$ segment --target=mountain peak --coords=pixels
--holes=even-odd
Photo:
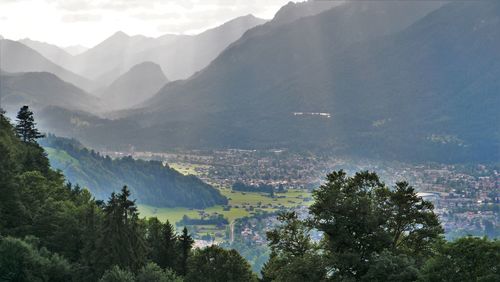
[[[122,31],[118,31],[114,33],[111,37],[116,37],[120,38],[121,37],[128,37],[130,36],[126,34],[126,33]]]
[[[100,95],[111,110],[123,109],[135,106],[150,98],[160,90],[168,81],[160,65],[149,61],[145,61],[132,67],[131,69],[118,78]]]
[[[164,76],[164,73],[160,65],[156,63],[149,61],[145,61],[134,66],[125,74],[136,73],[142,73],[144,72],[149,73],[153,72],[157,74],[161,73],[162,76]]]
[[[283,24],[291,22],[304,17],[311,16],[318,14],[322,12],[333,8],[341,4],[343,2],[335,1],[308,1],[297,3],[290,1],[285,5],[278,11],[273,19],[273,22]]]

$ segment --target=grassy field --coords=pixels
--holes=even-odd
[[[172,168],[185,175],[198,175],[198,173],[197,169],[205,169],[209,168],[209,166],[203,165],[190,164],[180,163],[168,163],[169,167]]]
[[[219,188],[220,192],[228,198],[229,202],[226,208],[220,205],[200,210],[184,208],[165,208],[142,205],[138,206],[141,217],[156,217],[162,221],[169,221],[174,224],[180,221],[184,215],[193,218],[201,218],[203,214],[221,214],[230,222],[243,217],[250,216],[259,211],[273,212],[283,208],[289,208],[297,206],[308,205],[312,203],[309,199],[311,196],[309,192],[298,190],[290,190],[285,193],[276,193],[274,198],[269,197],[269,195],[264,193],[236,192],[228,188]],[[208,166],[179,163],[169,163],[170,167],[186,175],[198,175],[200,169],[208,169]],[[198,225],[196,226],[189,226],[191,230],[196,230],[199,235],[209,234],[213,236],[218,233],[223,232],[214,226],[206,225]]]
[[[243,217],[249,216],[258,211],[266,211],[271,212],[279,210],[281,208],[288,208],[300,205],[307,205],[312,202],[305,200],[310,197],[310,193],[299,190],[291,190],[285,193],[277,193],[274,199],[262,193],[234,192],[229,189],[221,189],[221,193],[229,199],[229,210],[224,210],[224,206],[216,206],[200,210],[184,208],[161,208],[143,205],[139,205],[139,210],[142,217],[156,217],[163,221],[169,221],[173,224],[181,220],[184,214],[191,218],[201,218],[201,214],[221,214],[230,222]],[[221,232],[218,228],[209,228],[214,226],[208,225],[196,225],[197,233],[201,235],[209,234],[214,235]]]

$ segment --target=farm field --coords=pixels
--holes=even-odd
[[[259,211],[275,212],[282,209],[300,206],[312,204],[310,192],[298,190],[290,190],[284,193],[276,193],[274,199],[263,193],[239,192],[232,191],[228,188],[220,189],[221,193],[228,198],[229,202],[227,207],[219,205],[201,210],[184,208],[165,208],[143,205],[139,205],[139,209],[141,217],[156,217],[162,221],[169,221],[174,224],[180,221],[185,215],[193,219],[198,219],[216,214],[221,214],[230,222],[243,217],[249,216]],[[198,231],[200,235],[209,234],[213,236],[218,232],[220,233],[220,229],[214,228],[208,228],[215,226],[207,225],[200,225],[196,226],[189,226],[191,230]]]
[[[195,175],[199,176],[199,170],[202,169],[207,169],[210,167],[206,165],[202,165],[183,163],[168,163],[169,167],[176,170],[181,173],[185,175]]]

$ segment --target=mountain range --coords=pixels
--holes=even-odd
[[[94,47],[75,55],[71,55],[62,48],[49,44],[25,39],[20,41],[44,55],[53,62],[94,82],[94,90],[108,86],[115,80],[136,65],[145,62],[150,61],[160,65],[167,76],[173,80],[187,78],[207,65],[230,44],[239,38],[246,31],[266,21],[249,15],[234,19],[219,26],[196,35],[174,35],[168,34],[155,38],[138,35],[130,36],[123,32],[119,31]]]
[[[288,4],[270,21],[246,31],[241,38],[232,43],[202,70],[184,80],[179,80],[155,59],[151,61],[160,65],[167,77],[175,81],[166,84],[154,95],[147,91],[151,98],[134,107],[113,114],[113,120],[53,106],[42,113],[44,126],[57,134],[76,137],[96,148],[120,149],[133,147],[138,150],[163,150],[173,148],[285,148],[320,149],[339,154],[403,160],[468,161],[491,161],[500,158],[500,132],[498,126],[500,101],[497,94],[500,66],[498,62],[500,2],[492,1],[447,3],[434,1],[351,1],[311,8],[313,4]],[[129,39],[146,55],[153,56],[147,38]],[[173,44],[188,37],[167,36],[161,40]],[[129,37],[119,32],[112,41]]]
[[[13,73],[22,72],[49,72],[55,74],[61,79],[85,90],[91,90],[93,86],[91,81],[62,67],[46,58],[42,54],[23,44],[12,40],[2,39],[0,42],[0,57],[1,55],[0,68],[5,71]]]

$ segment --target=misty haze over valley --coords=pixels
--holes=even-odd
[[[500,82],[500,0],[465,1],[356,1],[285,1],[281,0],[227,1],[22,0],[0,2],[0,258],[0,281],[497,281],[500,277]]]

